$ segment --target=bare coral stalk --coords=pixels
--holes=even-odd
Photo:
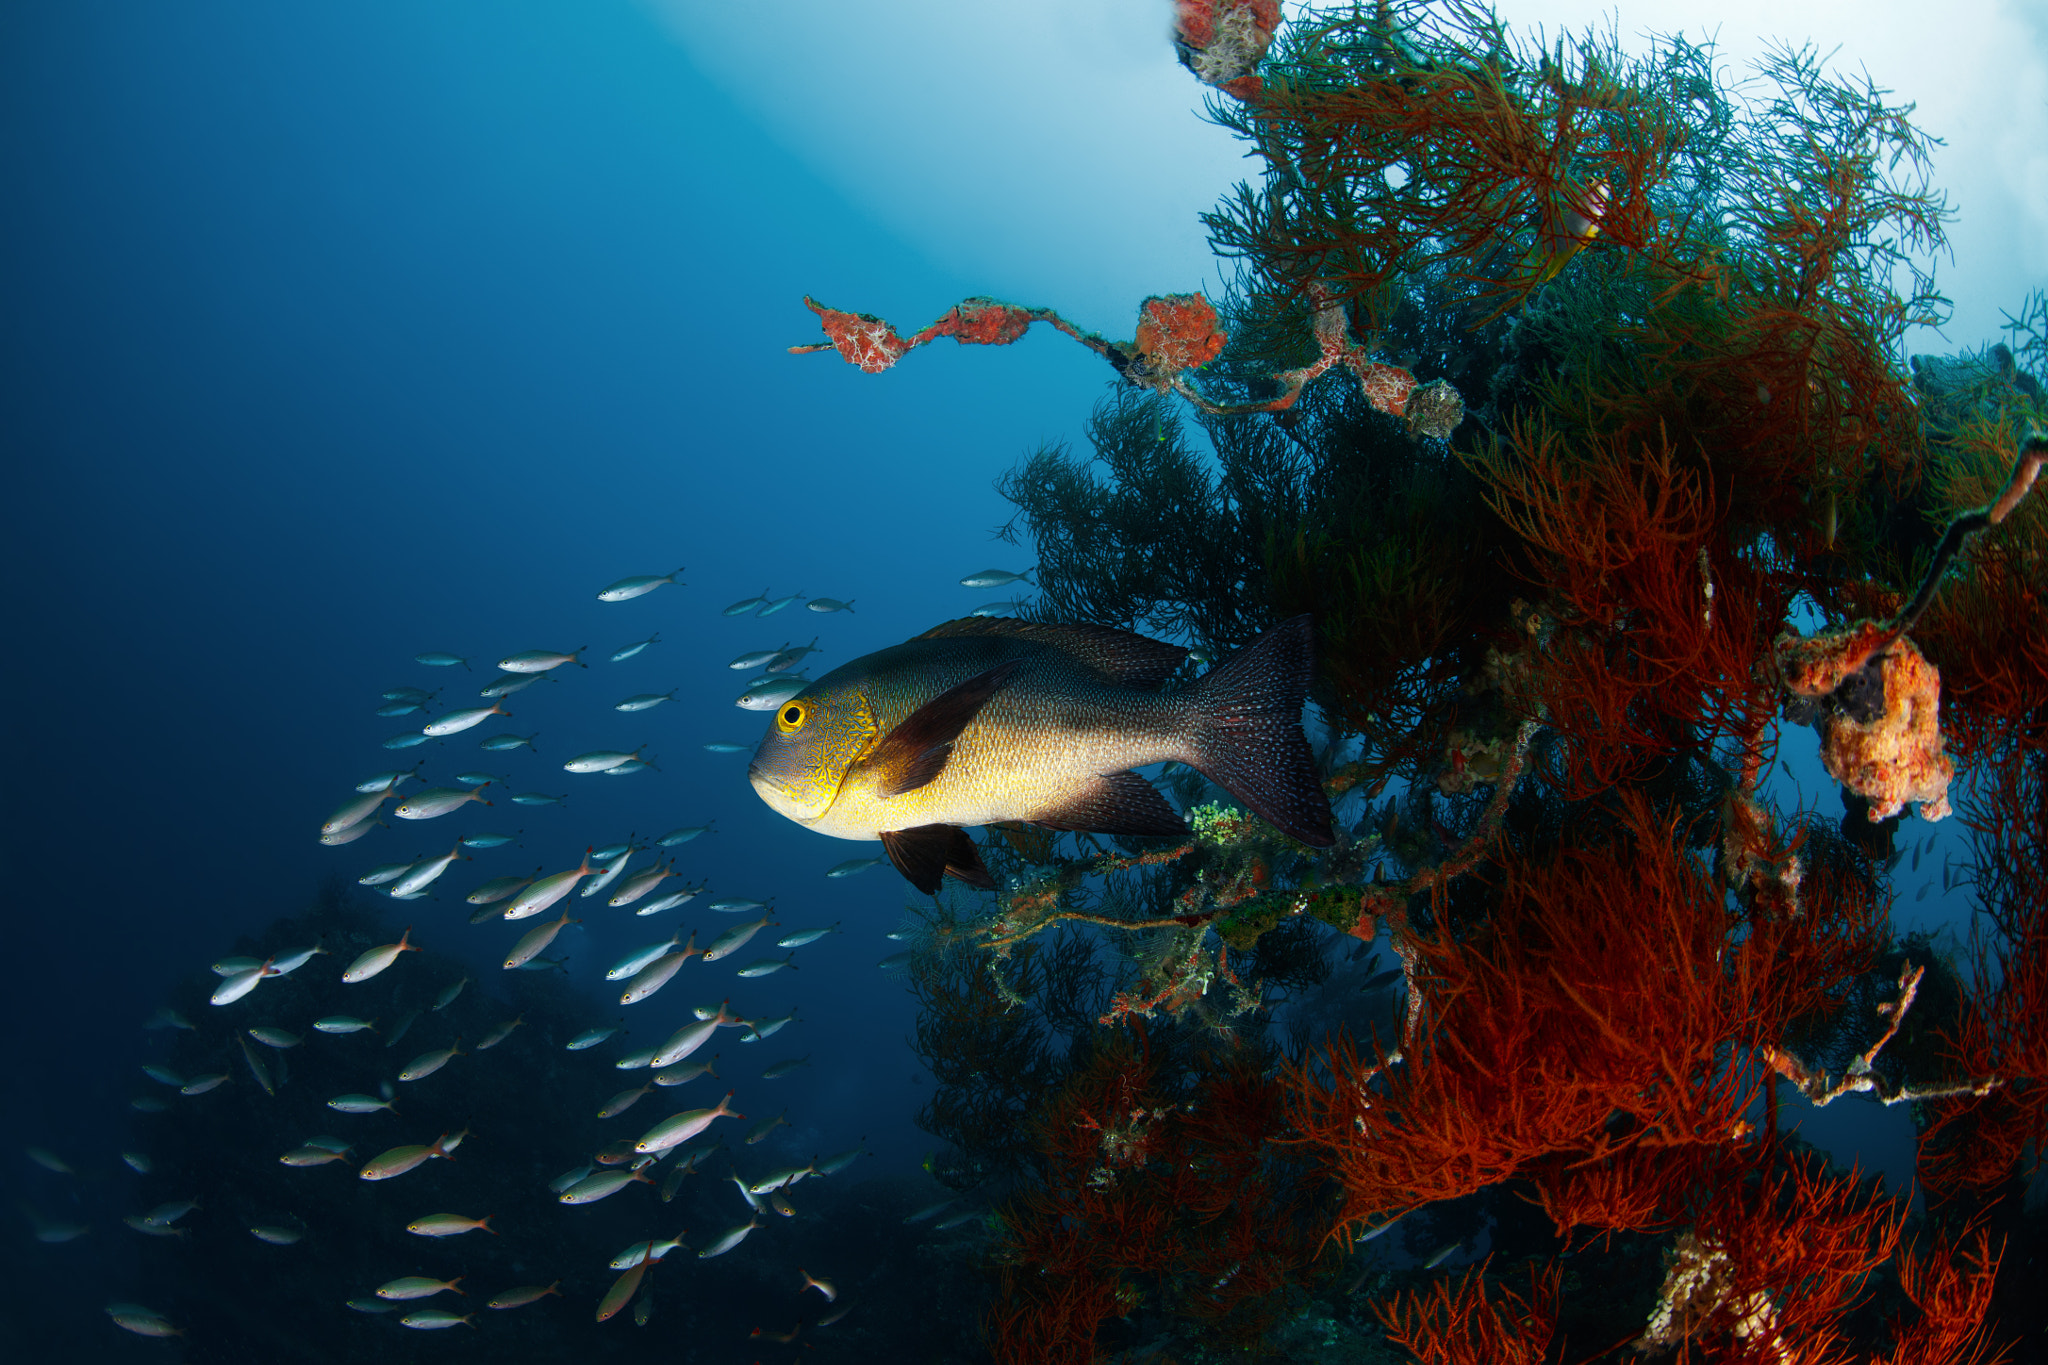
[[[2022,444],[2012,473],[1998,497],[1985,506],[1961,514],[1951,521],[1914,597],[1890,624],[1889,632],[1893,639],[1904,635],[1933,602],[1944,574],[1971,539],[1990,527],[2000,524],[2032,490],[2044,460],[2048,460],[2048,436],[2037,429]]]
[[[1897,1000],[1877,1006],[1880,1014],[1890,1020],[1885,1031],[1871,1046],[1852,1060],[1844,1073],[1831,1083],[1823,1072],[1810,1069],[1784,1049],[1768,1045],[1763,1051],[1766,1060],[1816,1107],[1823,1107],[1850,1093],[1871,1094],[1885,1105],[1970,1094],[1981,1096],[2006,1083],[2002,1077],[1988,1076],[1931,1087],[1901,1085],[1887,1089],[1873,1070],[1877,1057],[1895,1037],[1915,999],[1926,968],[1906,962],[1902,967]]]
[[[1372,360],[1368,349],[1348,339],[1343,306],[1329,301],[1326,290],[1310,286],[1318,305],[1313,328],[1323,354],[1313,364],[1269,376],[1282,387],[1278,397],[1260,402],[1218,403],[1203,393],[1190,374],[1215,358],[1228,340],[1213,306],[1200,294],[1156,296],[1143,301],[1135,340],[1115,343],[1067,321],[1052,309],[1013,305],[983,296],[967,299],[928,326],[906,338],[879,316],[832,309],[806,296],[805,305],[818,315],[829,341],[788,347],[792,355],[833,350],[868,374],[888,370],[907,352],[948,336],[963,344],[1007,345],[1019,339],[1034,322],[1045,322],[1107,359],[1128,382],[1162,392],[1174,392],[1210,416],[1226,416],[1285,411],[1295,403],[1306,385],[1338,365],[1356,374],[1365,398],[1388,415],[1407,416],[1416,434],[1442,439],[1463,420],[1463,402],[1444,382],[1421,387],[1409,371]]]

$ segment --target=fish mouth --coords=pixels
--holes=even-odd
[[[800,800],[791,790],[762,768],[758,761],[749,765],[749,780],[758,796],[773,810],[796,823],[808,826],[820,819],[831,804],[830,796],[811,810],[809,803]]]

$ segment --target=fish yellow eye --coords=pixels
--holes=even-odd
[[[791,733],[802,727],[808,716],[808,707],[801,702],[793,701],[783,706],[777,715],[778,728],[784,733]]]

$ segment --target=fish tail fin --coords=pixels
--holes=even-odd
[[[1288,836],[1311,846],[1327,847],[1334,843],[1331,814],[1300,719],[1312,670],[1313,627],[1310,616],[1301,615],[1270,629],[1249,647],[1202,678],[1189,693],[1195,705],[1192,764],[1264,820]]]

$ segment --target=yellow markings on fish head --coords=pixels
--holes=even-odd
[[[769,807],[799,823],[813,823],[833,805],[848,770],[875,745],[880,731],[867,698],[859,685],[838,684],[824,692],[812,687],[780,704],[750,766],[750,781]]]

